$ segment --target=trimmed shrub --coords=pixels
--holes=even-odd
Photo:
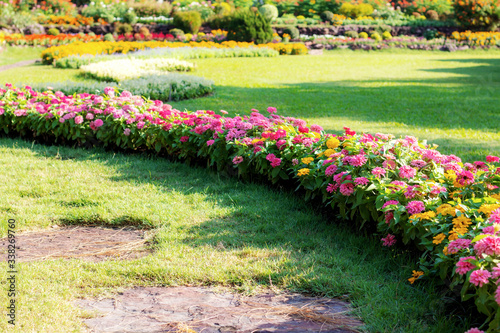
[[[259,44],[263,44],[271,41],[273,37],[273,32],[269,21],[268,21],[258,12],[243,9],[236,12],[228,18],[227,26],[226,28],[228,32],[227,39],[230,40],[252,42]]]
[[[48,28],[47,34],[49,35],[56,36],[60,34],[60,31],[56,28],[50,28],[49,30]]]
[[[381,41],[382,39],[382,38],[378,32],[373,32],[370,34],[370,38],[375,40],[377,41]]]
[[[283,31],[284,34],[286,34],[290,35],[290,38],[293,39],[297,39],[300,37],[300,33],[297,27],[293,26],[287,26]]]
[[[363,4],[354,5],[350,3],[344,3],[340,8],[339,13],[348,17],[355,18],[363,16],[368,16],[372,14],[374,10],[373,6],[369,4]]]
[[[358,38],[359,36],[357,32],[352,30],[349,30],[345,32],[345,36],[351,38]]]
[[[166,75],[152,75],[147,77],[121,81],[119,86],[114,82],[75,82],[71,81],[47,83],[38,83],[31,86],[36,91],[43,91],[50,87],[57,91],[60,91],[68,95],[87,93],[102,93],[106,87],[112,87],[121,92],[125,90],[137,95],[154,100],[169,101],[177,101],[201,97],[205,96],[214,92],[214,85],[213,81],[190,75],[177,74],[174,73]]]
[[[321,13],[320,17],[323,22],[331,22],[333,20],[334,16],[334,14],[330,11],[325,11]]]
[[[115,41],[114,36],[110,33],[106,33],[108,34],[104,35],[104,41],[113,42]]]
[[[360,33],[359,34],[359,38],[366,39],[368,38],[368,34],[366,32],[362,32]]]
[[[175,38],[184,37],[184,31],[183,31],[180,29],[175,28],[170,30],[169,29],[169,33],[175,37]]]
[[[392,36],[390,32],[386,31],[382,33],[382,39],[385,40],[391,40],[392,38]]]
[[[425,15],[426,15],[426,18],[430,20],[438,21],[439,19],[439,14],[434,10],[428,10]]]
[[[434,29],[428,29],[424,32],[423,37],[427,40],[431,40],[437,38],[438,34],[438,31]]]
[[[214,3],[214,8],[215,14],[220,15],[228,15],[232,12],[232,8],[231,5],[225,2]]]
[[[162,2],[164,3],[159,3],[155,1],[147,0],[148,1],[134,2],[129,3],[129,6],[134,9],[134,12],[140,17],[162,16],[169,17],[172,11],[172,5],[167,1]]]
[[[465,1],[459,0],[455,0],[453,4],[455,12],[455,16],[460,25],[467,29],[476,30],[495,30],[498,26],[500,22],[500,0],[471,0]]]
[[[278,11],[277,7],[271,4],[268,4],[261,6],[259,9],[260,14],[267,20],[271,22],[278,17]]]
[[[132,32],[133,31],[133,27],[129,24],[128,23],[124,23],[116,22],[115,25],[115,32],[118,34],[124,34],[124,35]]]
[[[201,26],[202,22],[200,13],[196,11],[188,11],[184,12],[177,12],[175,13],[173,22],[176,27],[186,33],[196,34],[199,30]]]

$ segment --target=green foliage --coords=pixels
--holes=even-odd
[[[352,30],[349,30],[345,32],[345,36],[351,38],[358,38],[359,36],[357,32]]]
[[[160,3],[156,1],[152,0],[146,0],[148,1],[134,2],[130,2],[129,4],[131,8],[133,8],[134,12],[140,17],[160,16],[169,17],[172,11],[172,6],[170,2],[166,1]]]
[[[176,28],[169,30],[169,33],[173,35],[173,36],[177,38],[180,37],[184,37],[184,35],[185,35],[183,30]]]
[[[166,75],[150,75],[146,77],[121,81],[119,85],[114,82],[75,82],[71,81],[61,82],[39,83],[33,85],[33,89],[39,91],[45,91],[47,87],[51,87],[56,91],[61,91],[68,95],[84,93],[102,93],[106,87],[114,87],[120,91],[126,90],[140,96],[155,100],[170,101],[177,101],[205,96],[214,92],[213,81],[190,75],[185,75],[173,73]]]
[[[377,41],[381,41],[382,39],[382,38],[378,32],[373,32],[370,34],[370,38],[375,40]]]
[[[232,8],[231,5],[225,2],[218,2],[214,4],[214,10],[216,15],[220,15],[225,16],[223,15],[228,15],[232,12]]]
[[[113,42],[115,41],[114,36],[110,33],[108,33],[104,35],[104,41],[108,41]]]
[[[133,31],[133,27],[130,24],[126,23],[122,23],[118,22],[116,23],[115,24],[115,32],[118,34],[125,34],[130,33]]]
[[[232,15],[228,17],[227,26],[226,28],[228,32],[227,39],[230,40],[250,42],[254,42],[258,44],[270,42],[273,37],[273,32],[269,21],[266,20],[259,12],[255,12],[248,10],[238,10]]]
[[[331,22],[334,16],[334,14],[330,11],[323,11],[320,16],[322,21],[325,22]]]
[[[347,3],[343,3],[339,10],[340,14],[344,15],[348,17],[355,18],[363,16],[368,16],[372,14],[374,10],[373,6],[369,4],[365,4],[363,3],[354,5],[350,3],[346,2]]]
[[[278,10],[276,6],[269,4],[268,4],[261,6],[259,9],[260,14],[266,19],[271,22],[278,17]]]
[[[199,12],[195,11],[188,11],[184,12],[175,12],[173,24],[179,29],[186,33],[196,34],[199,30],[201,26],[202,22],[201,16]]]
[[[0,13],[0,28],[4,27],[7,28],[15,28],[20,31],[30,25],[34,23],[32,16],[27,12],[22,12],[14,11],[12,7],[7,7],[2,9]]]
[[[300,33],[298,28],[294,26],[287,26],[283,31],[284,34],[286,34],[290,35],[290,38],[293,39],[297,39],[300,37]]]
[[[426,29],[423,35],[426,40],[430,40],[434,39],[438,37],[438,31],[435,29]]]
[[[133,11],[129,11],[123,15],[123,21],[124,23],[133,25],[133,24],[137,23],[137,16]]]
[[[106,5],[101,5],[101,3],[97,3],[91,2],[91,4],[81,10],[81,15],[88,17],[93,17],[96,22],[100,17],[109,23],[113,23],[118,19],[123,19],[125,15],[129,12],[129,8],[127,4],[122,2],[118,3],[114,3]]]
[[[359,34],[359,38],[366,39],[368,38],[368,34],[366,32],[362,32],[360,33]]]
[[[48,28],[47,34],[49,35],[56,36],[60,34],[60,31],[56,28],[50,28],[49,30]]]

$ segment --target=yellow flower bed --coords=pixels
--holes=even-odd
[[[221,43],[206,41],[196,42],[192,41],[187,43],[181,42],[154,41],[140,42],[118,41],[120,42],[99,41],[101,42],[91,42],[87,43],[77,42],[67,45],[56,46],[48,48],[42,52],[42,60],[45,64],[49,64],[58,59],[74,55],[89,55],[94,56],[104,54],[126,53],[141,50],[148,48],[162,48],[166,47],[170,48],[189,47],[216,48],[233,48],[238,47],[242,48],[255,47],[267,47],[278,51],[283,55],[290,55],[307,54],[307,49],[304,44],[298,43],[283,44],[283,43],[254,44],[245,42],[225,41]]]
[[[488,46],[488,45],[492,46],[496,44],[500,39],[500,32],[473,32],[469,31],[461,32],[456,31],[452,33],[451,38],[456,40],[460,42],[467,42],[467,44],[477,46]]]

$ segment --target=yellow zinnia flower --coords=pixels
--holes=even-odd
[[[329,139],[328,139],[326,143],[328,148],[333,149],[337,148],[340,144],[340,142],[337,138],[333,137]]]
[[[433,243],[437,245],[441,243],[446,237],[445,234],[441,233],[437,235],[438,236],[433,237]]]
[[[297,175],[300,176],[308,175],[310,171],[311,170],[307,168],[303,168],[299,170]]]
[[[307,164],[308,164],[314,161],[314,158],[310,157],[305,157],[307,158],[302,158],[301,161],[302,163]]]

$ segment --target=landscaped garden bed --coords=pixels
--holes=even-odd
[[[392,330],[451,332],[453,328],[479,326],[488,333],[500,330],[500,252],[500,161],[497,141],[497,54],[500,43],[498,0],[463,2],[434,1],[345,3],[325,1],[270,1],[264,5],[242,0],[228,3],[154,2],[73,3],[62,1],[40,5],[29,2],[10,2],[0,7],[0,43],[11,56],[0,64],[21,66],[15,76],[8,67],[2,67],[10,83],[0,90],[0,132],[5,136],[34,140],[39,142],[113,151],[104,164],[110,165],[116,154],[145,153],[152,162],[160,156],[204,166],[247,180],[256,180],[280,191],[276,196],[286,196],[294,188],[329,218],[333,216],[340,230],[351,228],[389,248],[383,252],[409,275],[397,278],[397,283],[408,280],[402,302],[385,313],[396,313],[413,322],[393,324]],[[127,201],[148,197],[147,202],[130,205],[113,192],[86,198],[86,190],[75,191],[77,206],[66,205],[65,197],[56,202],[46,199],[61,189],[54,185],[59,179],[48,180],[43,170],[31,171],[29,162],[26,173],[34,178],[17,186],[0,207],[0,211],[20,218],[23,230],[40,217],[45,227],[58,222],[154,226],[160,231],[151,246],[164,249],[138,261],[137,272],[105,262],[98,267],[79,267],[80,272],[99,271],[99,277],[86,279],[99,286],[147,284],[223,284],[241,288],[260,283],[350,299],[367,320],[367,326],[378,332],[390,329],[392,321],[367,301],[371,296],[358,280],[332,287],[341,272],[355,273],[343,263],[334,268],[336,243],[320,257],[309,256],[308,251],[321,251],[309,238],[311,226],[301,230],[299,238],[286,238],[277,250],[267,238],[296,220],[276,222],[276,229],[268,229],[265,213],[236,212],[227,222],[220,212],[192,218],[182,215],[193,200],[208,210],[197,198],[198,192],[212,193],[208,186],[190,193],[191,180],[181,180],[184,202],[170,202],[166,209],[162,200],[178,197],[173,188],[157,182],[168,177],[161,173],[139,174],[120,163],[122,169],[112,177],[117,186],[144,184],[150,190]],[[442,322],[443,304],[427,306],[428,312],[409,315],[414,292],[425,299],[437,284],[438,293],[446,289],[467,308],[482,314],[479,319],[458,315],[463,324]],[[371,53],[350,51],[396,49],[463,51],[455,54],[396,51]],[[236,238],[252,243],[263,231],[262,249],[247,249]],[[353,122],[358,129],[331,127],[331,113],[340,121]],[[439,142],[445,151],[407,134],[416,132]],[[22,68],[24,59],[33,64],[32,47],[38,47],[41,63]],[[306,56],[310,49],[336,50],[320,56]],[[30,263],[22,268],[39,267],[50,270],[51,264]],[[70,158],[65,164],[80,163],[78,149]],[[241,197],[228,199],[228,206],[243,205]],[[71,167],[83,181],[90,172]],[[309,124],[298,115],[313,119],[324,127]],[[70,270],[64,280],[69,282],[79,274]],[[410,79],[398,75],[408,72],[419,73]],[[431,65],[419,63],[418,55],[430,60]],[[68,213],[61,214],[53,205],[64,206]],[[401,138],[379,132],[395,130]],[[240,231],[240,219],[251,226]],[[428,330],[428,317],[437,318]],[[0,147],[7,155],[16,149]],[[401,67],[398,52],[406,56]],[[33,205],[33,213],[26,213],[24,208]],[[476,111],[473,126],[469,115]],[[355,255],[365,252],[361,244]],[[339,272],[323,276],[333,268]],[[61,159],[58,148],[53,158]],[[259,206],[273,201],[265,198]]]
[[[208,165],[223,169],[229,164],[238,170],[238,175],[260,174],[273,183],[294,180],[306,191],[306,199],[312,196],[320,196],[344,217],[356,220],[362,228],[375,222],[379,231],[387,233],[382,240],[384,246],[393,246],[399,239],[405,244],[412,244],[423,252],[419,265],[421,270],[415,270],[411,283],[425,275],[436,275],[451,281],[451,286],[460,286],[463,299],[474,298],[479,310],[491,318],[490,331],[498,328],[500,308],[496,300],[496,257],[497,225],[500,221],[500,157],[488,156],[485,161],[462,164],[459,157],[443,155],[436,150],[412,137],[397,140],[390,134],[357,134],[347,128],[342,136],[326,135],[318,125],[308,126],[303,120],[278,116],[274,107],[268,107],[269,117],[254,110],[250,116],[232,118],[209,111],[181,112],[159,101],[146,101],[125,91],[118,96],[113,88],[105,89],[106,94],[101,96],[86,94],[67,96],[59,92],[36,93],[29,87],[20,90],[8,84],[1,92],[1,127],[6,133],[33,134],[49,140],[88,142],[130,149],[146,148],[184,159],[206,158]]]

